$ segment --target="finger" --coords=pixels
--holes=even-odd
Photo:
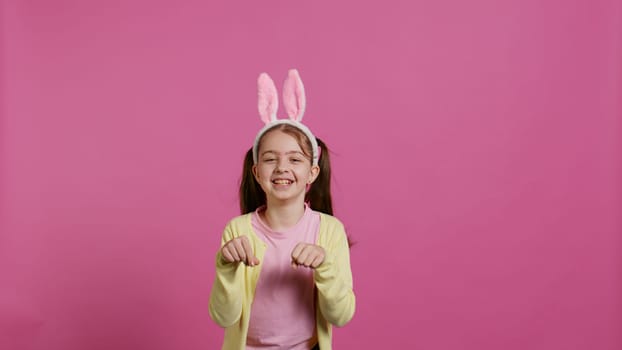
[[[309,252],[309,253],[303,262],[303,265],[307,267],[311,267],[312,263],[318,258],[319,254],[318,250],[312,249]]]
[[[228,243],[223,249],[223,251],[227,251],[230,256],[231,256],[232,260],[231,262],[234,262],[239,261],[239,257],[235,248],[233,245],[233,243]]]
[[[251,246],[250,243],[246,237],[242,237],[241,242],[242,248],[243,248],[246,259],[246,264],[252,266],[256,265],[255,264],[255,260],[257,260],[254,254]]]
[[[241,239],[235,239],[232,243],[237,254],[240,262],[245,262],[246,260],[246,256],[245,251],[242,245]]]
[[[317,256],[316,257],[311,264],[310,267],[315,268],[316,268],[322,264],[324,260],[324,256],[325,255],[321,254]]]
[[[322,249],[317,246],[313,245],[309,245],[308,248],[308,252],[309,252],[303,263],[306,267],[312,267],[313,262],[319,258],[321,258],[322,252],[323,254]]]
[[[299,265],[303,265],[307,266],[305,263],[312,253],[313,252],[310,246],[305,246],[296,259],[296,261]]]
[[[297,261],[297,259],[299,256],[302,250],[304,249],[305,245],[304,243],[298,243],[293,250],[291,256],[293,261]]]
[[[223,250],[222,248],[221,253],[225,260],[226,261],[230,263],[234,262],[235,259],[234,258],[231,254],[227,248],[228,247],[223,247]]]

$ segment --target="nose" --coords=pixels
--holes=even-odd
[[[277,165],[275,169],[277,172],[282,173],[287,171],[287,166],[286,168],[287,163],[285,159],[279,158],[277,162]]]

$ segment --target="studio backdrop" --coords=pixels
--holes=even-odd
[[[0,348],[4,350],[219,349],[224,333],[208,316],[208,299],[215,272],[215,256],[226,221],[239,214],[237,192],[243,157],[262,124],[257,113],[256,78],[265,70],[280,87],[289,68],[298,68],[307,92],[306,124],[330,146],[332,160],[334,208],[355,243],[351,250],[357,308],[353,321],[334,332],[335,349],[617,350],[622,348],[622,9],[620,0],[594,0],[228,1],[169,0],[165,1],[3,0],[0,7]]]

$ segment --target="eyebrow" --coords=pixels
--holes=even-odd
[[[289,155],[292,154],[299,154],[303,156],[305,156],[305,154],[304,153],[300,151],[295,150],[293,151],[288,151],[283,154]],[[269,150],[268,151],[262,152],[261,155],[262,156],[266,155],[268,153],[272,153],[276,154],[280,153],[275,151]]]

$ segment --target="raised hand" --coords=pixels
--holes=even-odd
[[[293,250],[291,255],[292,261],[292,266],[295,267],[302,265],[303,266],[315,269],[322,264],[325,258],[325,253],[324,249],[320,246],[301,242],[297,244]]]
[[[254,266],[260,263],[259,259],[255,256],[249,241],[246,236],[242,236],[231,239],[221,248],[221,254],[225,261],[229,263],[242,262],[249,266]]]

